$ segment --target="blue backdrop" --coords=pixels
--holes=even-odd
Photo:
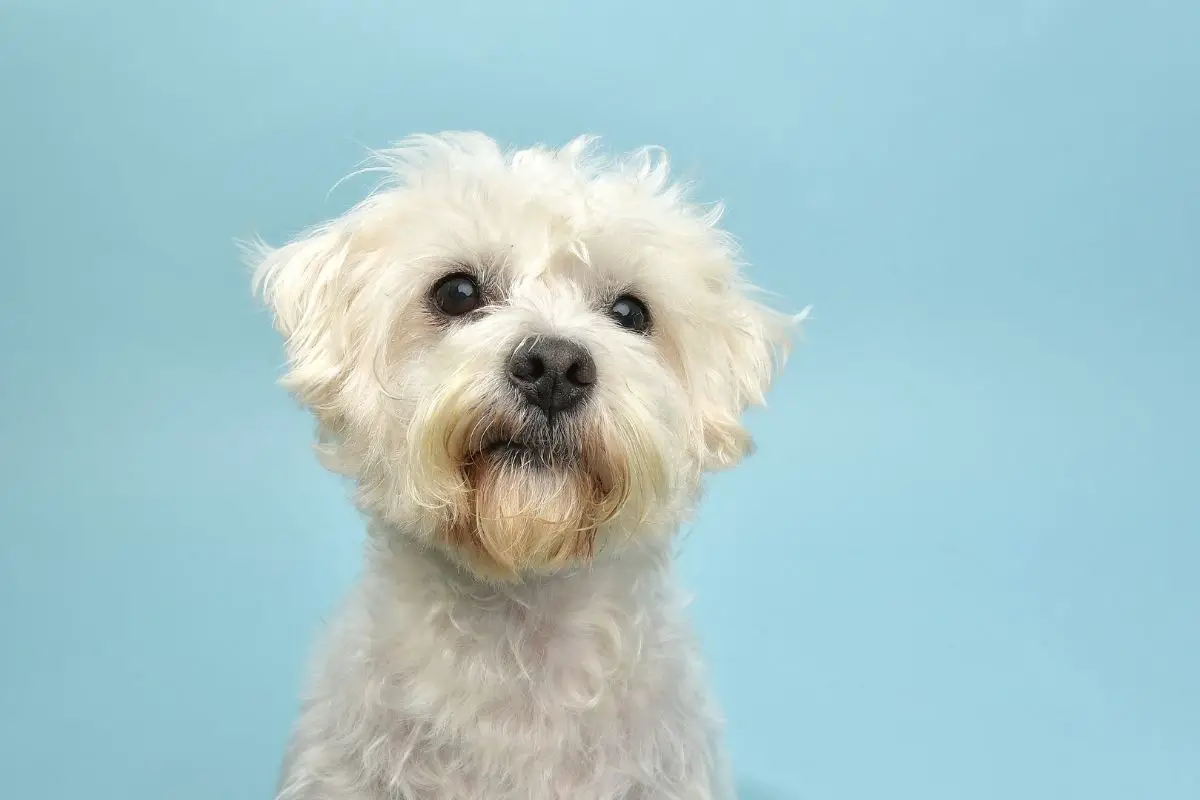
[[[584,130],[604,134],[610,147],[664,144],[709,199],[726,198],[758,283],[815,312],[805,343],[755,424],[762,449],[741,471],[715,480],[682,559],[748,800],[1177,800],[1200,798],[1200,322],[1200,4],[1190,2],[871,0],[534,2],[251,0],[180,3],[5,0],[0,8],[0,766],[8,799],[193,800],[269,798],[310,641],[357,569],[360,527],[341,485],[313,462],[307,419],[272,382],[282,360],[278,341],[252,299],[233,239],[258,233],[275,242],[342,209],[366,188],[361,180],[326,193],[372,147],[420,130],[482,129],[508,143],[561,142]]]

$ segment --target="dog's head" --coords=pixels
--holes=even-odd
[[[668,179],[665,161],[648,151],[606,163],[589,157],[586,139],[556,151],[537,148],[506,154],[483,135],[459,134],[415,139],[381,155],[386,185],[346,215],[277,250],[263,249],[256,278],[286,340],[289,366],[284,382],[317,417],[322,452],[330,466],[355,478],[363,509],[427,544],[438,546],[481,575],[507,580],[580,562],[631,537],[662,535],[676,524],[694,499],[703,472],[737,463],[751,445],[739,418],[747,405],[759,403],[786,348],[791,318],[759,304],[738,272],[734,242],[716,227],[720,211],[695,208]]]

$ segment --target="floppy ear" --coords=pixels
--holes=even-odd
[[[797,315],[786,315],[769,308],[741,292],[731,291],[726,294],[726,302],[734,306],[731,319],[709,339],[711,351],[704,356],[705,368],[699,410],[705,469],[714,470],[733,466],[753,451],[753,442],[741,419],[743,412],[751,405],[763,405],[765,394],[790,352],[792,329],[806,317],[807,310]]]
[[[330,226],[276,250],[260,245],[251,256],[256,263],[254,281],[256,288],[273,314],[277,330],[285,337],[288,371],[281,383],[311,409],[321,423],[332,423],[340,417],[339,396],[361,349],[361,338],[354,330],[351,311],[359,298],[359,288],[351,278],[352,236],[339,227]]]

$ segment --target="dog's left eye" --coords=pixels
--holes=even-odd
[[[650,317],[649,312],[644,303],[631,295],[622,295],[613,302],[609,314],[620,326],[638,333],[644,333],[650,328]]]
[[[433,302],[440,311],[448,316],[456,317],[464,315],[479,308],[483,305],[483,295],[478,285],[469,275],[457,274],[442,279],[434,288],[432,295]]]

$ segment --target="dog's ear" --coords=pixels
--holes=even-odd
[[[700,429],[703,445],[703,464],[705,469],[716,470],[733,466],[753,451],[753,442],[741,419],[743,412],[750,406],[764,404],[767,391],[790,351],[793,329],[806,315],[807,311],[797,315],[782,314],[753,299],[753,288],[743,291],[731,290],[723,293],[725,324],[714,326],[706,338],[710,351],[704,354],[698,403]]]
[[[360,360],[362,345],[362,330],[356,330],[354,309],[360,301],[361,284],[354,279],[353,232],[343,226],[331,225],[277,249],[259,245],[248,255],[255,267],[254,286],[274,316],[275,326],[285,338],[288,370],[281,382],[324,423],[334,422],[340,415],[339,397],[351,371]]]

